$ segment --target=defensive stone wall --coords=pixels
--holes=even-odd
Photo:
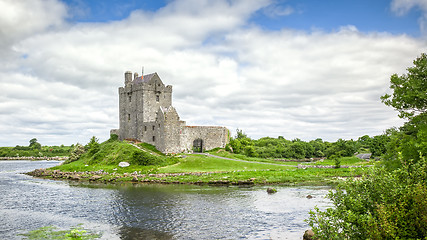
[[[172,86],[168,85],[164,85],[157,73],[140,76],[139,78],[137,72],[132,79],[132,72],[128,71],[125,74],[125,86],[119,88],[119,129],[114,129],[109,132],[118,135],[120,140],[129,139],[133,139],[152,144],[159,150],[165,153],[177,153],[187,151],[192,151],[196,148],[199,150],[208,150],[219,147],[225,147],[229,140],[229,131],[224,127],[196,126],[186,126],[185,121],[181,121],[175,108],[172,107]]]
[[[186,126],[183,128],[182,141],[181,146],[182,144],[183,149],[188,150],[193,150],[194,141],[200,139],[202,140],[203,151],[208,150],[219,147],[223,149],[229,141],[229,133],[228,129],[224,127],[212,126]]]

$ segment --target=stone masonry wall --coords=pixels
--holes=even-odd
[[[227,128],[223,127],[201,126],[186,126],[185,121],[181,121],[177,112],[172,106],[172,85],[165,86],[159,77],[156,73],[145,75],[141,78],[135,73],[132,79],[132,72],[125,72],[125,86],[119,88],[119,129],[110,131],[119,135],[119,140],[129,139],[133,139],[152,144],[159,150],[166,153],[192,152],[194,140],[199,139],[203,140],[203,150],[208,150],[219,147],[222,148],[229,142],[229,133]]]
[[[229,141],[229,134],[228,129],[224,127],[210,126],[185,126],[183,129],[183,133],[181,136],[181,146],[182,150],[189,151],[193,150],[193,141],[197,139],[203,139],[203,150],[210,150],[217,147],[224,148]]]

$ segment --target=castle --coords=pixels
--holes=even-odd
[[[201,152],[219,147],[222,148],[229,142],[229,132],[227,128],[215,126],[187,126],[185,121],[181,121],[176,109],[172,105],[172,85],[165,86],[161,80],[157,73],[143,75],[139,77],[136,72],[132,79],[132,72],[128,71],[125,74],[124,87],[119,87],[119,117],[120,125],[119,129],[114,129],[110,132],[118,135],[120,140],[133,139],[154,145],[158,150],[164,153],[197,152]]]

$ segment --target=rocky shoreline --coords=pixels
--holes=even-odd
[[[29,157],[0,157],[0,160],[24,160],[37,161],[41,160],[56,161],[63,161],[68,160],[69,157],[62,157],[58,156],[52,157],[45,157],[47,156],[41,157],[35,157],[31,156]]]
[[[173,181],[162,179],[168,177],[173,177],[189,175],[198,176],[207,175],[217,173],[225,173],[220,171],[214,172],[199,172],[177,173],[144,174],[138,174],[137,172],[131,173],[109,173],[102,170],[97,171],[75,172],[63,172],[59,170],[41,169],[36,169],[32,171],[24,174],[35,177],[63,180],[84,181],[106,183],[124,182],[141,183],[150,183],[173,184],[185,184],[208,185],[254,185],[254,179],[250,179],[246,181],[215,180],[206,182],[202,181],[189,182]]]

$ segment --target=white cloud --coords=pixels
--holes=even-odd
[[[420,27],[421,32],[425,35],[426,33],[427,35],[427,1],[425,0],[393,0],[391,3],[391,10],[400,16],[406,15],[410,10],[414,8],[418,8],[422,11],[422,15],[418,20]]]
[[[118,101],[117,88],[123,84],[123,73],[127,70],[140,71],[142,64],[146,73],[158,72],[164,83],[174,85],[174,104],[183,120],[192,125],[225,125],[232,130],[239,127],[254,138],[280,135],[289,138],[314,139],[318,137],[329,140],[340,138],[356,138],[365,134],[379,134],[387,128],[402,123],[394,112],[379,101],[379,97],[386,92],[389,84],[389,76],[393,73],[403,73],[411,62],[427,46],[423,41],[406,36],[398,36],[381,33],[364,34],[351,26],[343,26],[338,32],[301,32],[289,30],[275,31],[263,30],[247,23],[250,15],[268,5],[269,1],[199,1],[183,0],[170,2],[167,6],[155,12],[134,11],[126,20],[104,23],[61,24],[51,29],[55,21],[46,23],[43,28],[36,28],[14,40],[7,49],[16,53],[8,60],[0,59],[0,65],[11,64],[6,69],[0,69],[0,87],[3,91],[0,101],[0,145],[28,144],[29,139],[37,137],[42,144],[69,144],[77,142],[86,143],[93,134],[104,140],[108,137],[109,129],[118,127]],[[57,19],[60,23],[67,13],[61,13]],[[54,5],[63,6],[58,2],[48,1]]]

